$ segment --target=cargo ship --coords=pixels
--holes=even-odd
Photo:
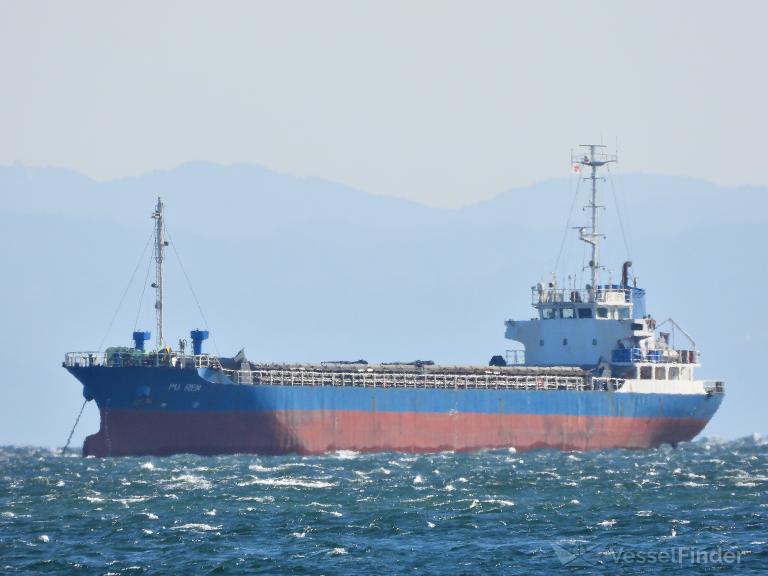
[[[85,401],[95,401],[100,412],[100,430],[86,438],[82,452],[87,456],[254,453],[259,454],[315,454],[340,450],[416,452],[505,448],[579,450],[620,448],[641,449],[691,440],[703,429],[724,399],[724,382],[695,379],[701,356],[692,339],[686,347],[675,346],[676,334],[688,335],[672,320],[660,324],[646,311],[645,292],[630,276],[630,261],[623,264],[620,284],[604,283],[601,278],[598,185],[600,169],[617,159],[597,145],[588,145],[572,157],[574,169],[582,170],[591,187],[586,207],[590,222],[578,230],[579,239],[590,247],[589,284],[560,287],[556,278],[532,287],[533,320],[507,320],[505,337],[517,344],[516,354],[494,355],[487,366],[441,366],[428,362],[369,364],[365,361],[282,364],[249,361],[242,351],[233,357],[216,356],[202,350],[209,330],[192,330],[190,351],[182,340],[176,350],[167,344],[163,330],[163,268],[166,239],[163,202],[158,199],[154,212],[155,309],[157,333],[151,347],[151,332],[134,331],[131,345],[102,351],[66,353],[63,365],[81,384]]]

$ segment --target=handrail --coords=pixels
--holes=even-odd
[[[90,352],[70,352],[65,355],[64,365],[68,367],[155,367],[160,366],[210,368],[224,375],[234,384],[296,386],[324,386],[390,388],[481,389],[568,390],[584,391],[589,390],[616,391],[624,385],[624,379],[591,377],[587,375],[523,374],[491,368],[484,370],[479,367],[468,367],[442,370],[398,371],[370,368],[363,370],[337,369],[320,369],[316,366],[288,365],[258,365],[254,368],[236,370],[222,367],[218,358],[210,355],[184,356],[171,352],[143,352],[132,350],[108,353]]]
[[[633,304],[633,293],[641,293],[642,289],[631,287],[624,287],[617,285],[610,285],[610,287],[599,287],[595,290],[549,287],[539,285],[531,288],[533,305],[546,304],[588,304],[592,303],[605,304]]]
[[[666,364],[674,364],[699,366],[700,354],[699,350],[684,350],[669,348],[645,349],[634,347],[629,348],[618,348],[613,350],[611,356],[611,360],[613,364],[630,365],[641,363]]]
[[[197,368],[222,368],[218,358],[207,354],[197,355],[183,355],[172,351],[168,352],[163,350],[145,352],[133,349],[124,349],[119,351],[93,352],[69,352],[65,354],[64,367],[124,367],[133,366],[137,367],[178,366],[193,366]]]
[[[326,386],[349,387],[465,389],[518,389],[541,390],[603,390],[614,391],[619,389],[624,385],[625,379],[607,378],[594,378],[574,376],[532,375],[516,375],[490,372],[486,374],[468,373],[395,373],[383,372],[321,371],[291,368],[277,369],[235,370],[225,369],[221,370],[234,384],[250,384],[296,386]]]

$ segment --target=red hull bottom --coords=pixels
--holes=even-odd
[[[451,450],[461,451],[513,447],[519,450],[546,448],[580,451],[615,448],[649,448],[665,443],[674,444],[694,438],[706,424],[706,420],[686,418],[639,418],[517,414],[463,414],[359,412],[355,411],[289,411],[266,413],[244,412],[171,412],[111,409],[101,411],[101,427],[98,433],[87,437],[83,449],[85,456],[160,455],[191,453],[206,455],[237,453],[282,454],[290,453],[315,454],[338,450],[424,452]]]

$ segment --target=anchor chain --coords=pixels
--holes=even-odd
[[[66,452],[71,442],[74,433],[88,400],[85,400],[82,405],[74,424],[70,432],[64,447],[63,448],[61,453],[63,456]]]

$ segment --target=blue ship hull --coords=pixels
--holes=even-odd
[[[342,449],[362,451],[430,451],[514,447],[520,450],[546,448],[581,450],[612,448],[644,448],[690,440],[700,432],[718,408],[723,394],[658,394],[587,390],[463,389],[339,386],[315,386],[213,383],[214,370],[200,368],[71,366],[66,368],[84,384],[83,395],[97,402],[101,415],[101,429],[85,441],[84,454],[97,456],[190,453],[209,454],[243,452],[270,454],[291,453],[319,453]]]

